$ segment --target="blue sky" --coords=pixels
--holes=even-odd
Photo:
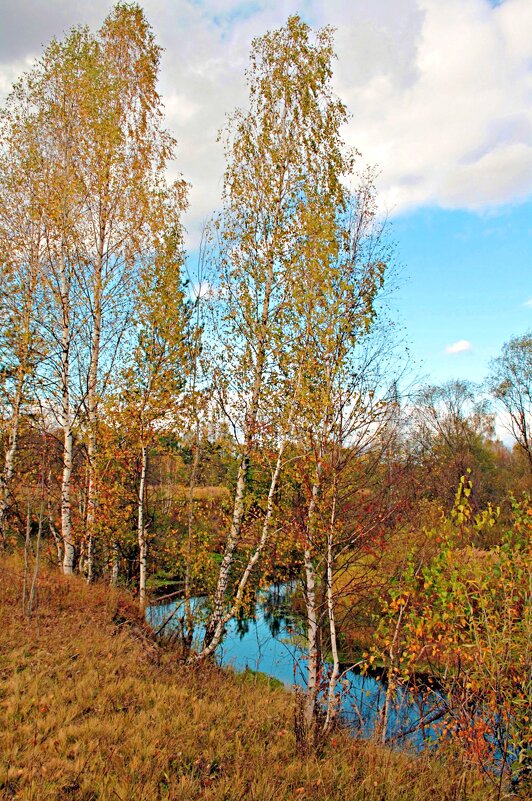
[[[532,200],[515,206],[506,206],[495,211],[479,212],[440,209],[436,207],[424,208],[400,215],[393,220],[392,229],[401,268],[401,281],[392,301],[404,322],[413,358],[430,381],[436,384],[456,377],[481,382],[486,377],[490,359],[498,355],[503,343],[532,327],[532,298]],[[464,349],[450,354],[445,349],[459,342]]]
[[[346,142],[360,150],[365,161],[380,168],[378,188],[383,210],[390,216],[403,283],[392,299],[419,373],[435,384],[456,377],[481,381],[504,342],[532,327],[532,270],[532,0],[264,0],[143,0],[142,6],[163,49],[160,89],[166,107],[167,125],[178,140],[178,157],[170,175],[182,174],[191,184],[189,211],[186,218],[189,251],[195,253],[204,221],[219,207],[225,156],[216,134],[233,108],[246,106],[245,70],[252,38],[285,23],[288,15],[297,13],[314,26],[329,24],[336,28],[335,89],[353,115],[345,134]],[[2,15],[0,30],[0,102],[20,73],[26,70],[52,36],[61,36],[72,25],[84,23],[98,27],[113,3],[105,0],[0,0]]]

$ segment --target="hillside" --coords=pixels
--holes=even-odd
[[[282,801],[295,798],[335,801],[420,801],[426,799],[485,801],[491,797],[491,789],[453,760],[444,764],[427,757],[413,757],[352,740],[339,731],[319,757],[298,755],[293,734],[294,698],[284,690],[273,689],[253,678],[220,671],[213,666],[194,671],[179,665],[175,654],[154,641],[129,597],[100,585],[89,588],[80,579],[49,572],[40,577],[36,611],[29,623],[21,615],[22,571],[19,563],[4,561],[0,569],[1,734],[0,798],[8,800],[139,801],[202,799],[213,801]]]

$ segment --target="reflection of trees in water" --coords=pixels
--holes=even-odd
[[[241,640],[249,633],[250,625],[250,620],[255,620],[255,617],[245,616],[241,616],[239,615],[236,619],[236,633]]]
[[[255,603],[235,618],[235,633],[241,640],[249,633],[251,623],[261,619],[266,623],[273,638],[277,638],[284,630],[289,634],[302,632],[302,621],[295,614],[292,607],[292,599],[295,589],[293,584],[274,585],[257,593]]]
[[[371,675],[362,675],[353,671],[348,672],[349,686],[342,699],[342,718],[356,736],[370,737],[377,732],[391,745],[408,745],[418,750],[436,745],[441,734],[441,723],[447,715],[448,708],[444,697],[433,687],[412,682],[398,685],[389,703],[386,733],[382,732],[386,699],[387,678],[385,671],[374,670]]]
[[[294,584],[283,584],[279,585],[274,585],[263,592],[259,599],[259,605],[264,620],[268,626],[272,637],[277,638],[281,632],[283,630],[290,634],[295,633],[299,633],[303,630],[302,625],[303,621],[296,615],[292,607],[292,600],[295,589]]]

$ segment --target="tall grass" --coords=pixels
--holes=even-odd
[[[294,700],[290,693],[208,665],[194,671],[179,664],[175,653],[154,641],[135,606],[124,593],[45,571],[39,578],[36,610],[30,621],[22,616],[20,603],[24,569],[12,560],[0,565],[0,668],[1,672],[0,727],[0,798],[29,801],[154,801],[158,799],[221,801],[282,801],[290,799],[320,799],[333,801],[490,801],[491,786],[457,760],[404,754],[355,740],[338,730],[320,756],[298,754],[293,733]]]

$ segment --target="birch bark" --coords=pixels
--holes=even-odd
[[[142,607],[146,602],[147,560],[147,544],[144,509],[145,500],[146,480],[148,460],[148,451],[144,442],[141,447],[141,465],[138,500],[138,514],[137,525],[139,552],[139,600]]]

